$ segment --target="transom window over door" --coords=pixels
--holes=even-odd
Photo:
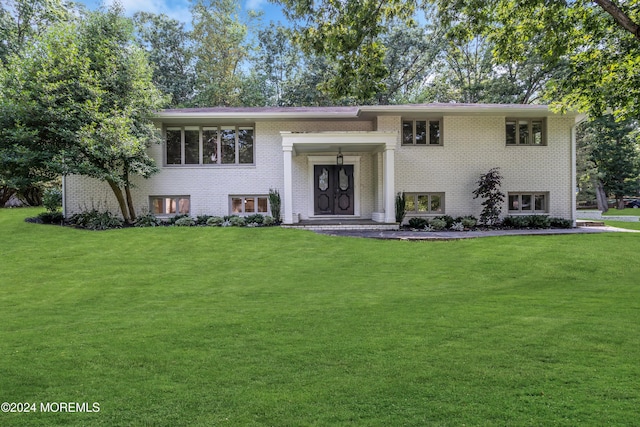
[[[166,127],[166,142],[165,153],[166,165],[215,165],[254,164],[254,127],[236,126],[227,126],[197,127],[186,126],[182,127]]]

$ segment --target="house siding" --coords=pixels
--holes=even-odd
[[[502,192],[549,192],[549,215],[573,219],[572,204],[571,128],[574,122],[573,117],[547,117],[547,146],[505,146],[505,116],[444,116],[442,120],[443,146],[402,146],[400,134],[402,118],[398,116],[378,116],[375,120],[331,121],[264,121],[255,123],[255,165],[234,165],[213,167],[163,166],[163,145],[154,145],[149,152],[160,167],[160,172],[149,179],[136,178],[133,193],[135,208],[139,214],[149,210],[149,196],[191,196],[191,215],[227,215],[229,211],[229,195],[266,195],[271,187],[282,191],[284,183],[282,138],[279,132],[374,131],[396,132],[398,136],[395,151],[395,191],[445,193],[445,213],[452,216],[479,215],[482,209],[480,199],[473,199],[472,193],[479,177],[493,167],[499,167],[503,178]],[[109,185],[90,178],[71,176],[65,179],[65,206],[67,216],[92,207],[120,212]],[[383,155],[379,152],[347,153],[360,158],[360,217],[367,218],[383,209],[382,190]],[[293,211],[304,219],[310,217],[308,156],[314,153],[293,156]],[[507,214],[506,199],[502,214]],[[331,153],[316,153],[320,155],[335,155]]]

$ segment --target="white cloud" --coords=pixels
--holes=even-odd
[[[265,0],[247,0],[246,5],[246,9],[251,10],[259,10],[263,8],[263,6],[268,2]]]
[[[165,14],[170,17],[186,24],[191,25],[191,13],[189,9],[189,4],[187,0],[119,0],[120,3],[125,11],[126,15],[130,16],[137,12],[142,11],[157,14]],[[108,3],[112,3],[117,0],[108,0]]]

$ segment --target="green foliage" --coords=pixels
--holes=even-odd
[[[271,214],[277,224],[279,224],[281,219],[281,198],[279,193],[277,189],[271,189],[270,187],[268,197],[270,206]]]
[[[493,168],[488,172],[481,176],[477,182],[478,187],[473,191],[474,199],[480,197],[485,199],[482,203],[483,209],[480,216],[480,223],[491,226],[499,223],[502,208],[501,207],[505,196],[500,189],[502,177],[498,168]]]
[[[59,210],[62,206],[62,190],[57,187],[50,187],[44,190],[42,201],[45,208],[50,212],[55,212]]]
[[[408,225],[413,229],[423,229],[427,224],[427,220],[424,218],[417,217],[413,217],[408,220]]]
[[[441,215],[443,216],[438,216],[433,219],[443,220],[445,223],[445,227],[448,228],[449,228],[456,222],[454,218],[448,215]]]
[[[433,218],[429,220],[429,225],[432,229],[436,231],[445,230],[447,227],[447,221],[441,218]]]
[[[624,196],[635,194],[640,190],[640,156],[638,140],[637,123],[633,121],[615,121],[611,115],[605,115],[585,124],[582,134],[582,144],[589,148],[589,159],[595,168],[596,180],[601,183],[607,195],[615,197],[619,208],[624,208]]]
[[[167,94],[171,94],[171,101],[169,107],[173,108],[183,106],[190,102],[194,94],[195,74],[191,39],[189,33],[185,29],[185,24],[163,14],[154,14],[146,12],[136,12],[133,18],[135,25],[137,39],[147,52],[150,62],[154,64],[153,73],[153,82],[158,89]]]
[[[64,225],[64,217],[61,211],[54,210],[47,210],[49,211],[40,213],[37,217],[43,224],[49,224]]]
[[[551,227],[551,220],[548,216],[544,215],[515,215],[513,216],[508,216],[503,219],[502,225],[505,227],[519,229],[545,229]],[[568,227],[561,227],[564,228],[570,228]]]
[[[190,216],[186,216],[178,219],[173,223],[174,226],[181,227],[191,227],[196,225],[196,221],[192,218]]]
[[[137,216],[134,222],[134,227],[156,227],[162,224],[161,220],[156,217],[153,213],[148,213]]]
[[[177,214],[179,215],[175,215],[168,218],[167,223],[171,225],[175,225],[176,222],[181,219],[185,218],[189,218],[191,217],[187,214]]]
[[[69,223],[78,227],[93,230],[104,230],[121,228],[123,225],[123,220],[108,211],[100,211],[95,208],[71,216]]]
[[[244,217],[236,216],[237,215],[233,215],[228,218],[229,225],[236,227],[241,227],[246,226],[247,222]]]
[[[218,216],[214,216],[210,218],[207,221],[206,225],[209,226],[221,226],[224,222],[225,221],[224,218]]]
[[[276,225],[276,223],[275,219],[271,216],[265,216],[263,223],[264,226],[269,226]]]
[[[472,216],[468,216],[466,217],[461,218],[459,222],[467,229],[470,229],[475,227],[477,223],[477,219]]]
[[[23,54],[11,56],[6,67],[0,70],[0,155],[9,165],[0,166],[0,170],[10,168],[13,177],[26,176],[47,180],[61,174],[77,174],[92,177],[108,183],[117,199],[123,218],[128,221],[135,218],[135,210],[129,205],[132,176],[148,177],[157,171],[156,163],[146,154],[150,143],[159,142],[159,134],[150,120],[152,113],[163,105],[164,99],[152,83],[152,70],[143,51],[134,45],[131,21],[124,17],[122,9],[116,5],[103,12],[94,12],[78,23],[60,23],[51,27],[34,43],[25,47]]]
[[[549,219],[549,226],[553,228],[560,228],[565,229],[572,228],[573,224],[571,220],[562,218],[552,217],[550,218]]]
[[[208,220],[213,217],[209,215],[198,215],[196,218],[196,225],[202,226],[207,225]]]
[[[406,198],[404,192],[398,192],[395,199],[395,219],[397,223],[402,224],[406,211]]]
[[[264,215],[260,214],[251,214],[253,215],[249,215],[244,219],[246,219],[246,223],[249,224],[254,223],[258,225],[262,225],[264,221]]]

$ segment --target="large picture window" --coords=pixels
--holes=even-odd
[[[402,144],[405,145],[430,146],[441,146],[443,142],[442,135],[442,121],[439,119],[427,119],[425,120],[403,120],[402,125]]]
[[[548,213],[548,193],[544,192],[510,193],[508,195],[508,209],[510,213]]]
[[[156,215],[167,215],[190,214],[190,196],[150,196],[150,211]]]
[[[546,145],[545,122],[543,119],[506,119],[506,145],[531,146],[539,146]]]
[[[405,193],[405,210],[407,214],[444,214],[444,193]]]
[[[165,144],[166,165],[213,165],[254,164],[254,127],[235,126],[195,127],[186,126],[184,127],[170,127],[165,130]]]

